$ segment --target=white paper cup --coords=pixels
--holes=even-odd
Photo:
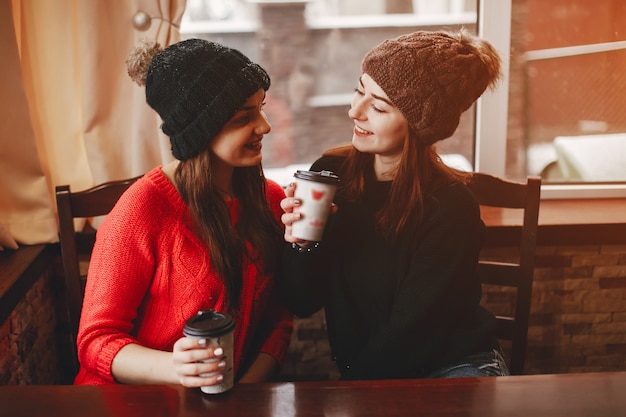
[[[209,376],[222,373],[224,377],[220,383],[215,385],[201,387],[202,392],[209,394],[218,394],[230,390],[233,386],[234,382],[233,367],[233,338],[235,323],[233,319],[229,314],[217,312],[213,310],[201,310],[187,321],[184,327],[183,332],[185,336],[202,339],[206,339],[206,347],[219,346],[223,349],[226,366],[222,371],[201,375],[204,376]],[[216,362],[222,360],[217,358],[204,361],[202,362]]]
[[[322,240],[323,233],[332,205],[339,179],[335,174],[329,171],[323,171],[319,172],[298,170],[294,175],[296,188],[294,197],[298,198],[301,202],[298,210],[302,214],[302,218],[292,224],[292,235],[299,239],[310,241],[318,242]]]

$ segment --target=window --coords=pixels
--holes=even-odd
[[[509,98],[509,125],[513,124],[521,127],[514,135],[518,143],[509,143],[510,150],[525,148],[526,152],[516,154],[525,160],[524,166],[529,174],[542,175],[547,186],[543,193],[565,193],[569,190],[581,194],[625,195],[626,166],[626,74],[623,70],[626,60],[626,3],[610,0],[590,3],[584,0],[562,1],[525,0],[513,1],[512,52],[518,47],[524,53],[512,54],[512,68],[517,67],[517,75],[511,75],[511,89],[516,83],[522,88],[520,93]],[[507,161],[513,156],[509,151]],[[513,174],[507,168],[507,175]]]
[[[626,9],[617,1],[606,0],[592,6],[583,0],[551,2],[535,0],[327,0],[189,0],[181,31],[183,37],[200,37],[224,43],[240,50],[264,66],[273,78],[266,107],[273,129],[264,141],[264,168],[281,182],[288,181],[295,169],[306,167],[326,149],[349,141],[353,124],[347,117],[350,99],[360,73],[360,60],[369,49],[384,39],[416,30],[456,29],[463,27],[490,40],[501,53],[504,63],[504,77],[496,91],[486,93],[473,108],[465,113],[455,134],[437,145],[445,161],[462,169],[483,171],[518,179],[530,174],[544,176],[544,197],[625,195],[626,164],[614,164],[616,173],[611,179],[566,175],[585,164],[574,157],[583,145],[582,139],[598,141],[591,147],[598,151],[610,147],[609,156],[618,159],[620,146],[610,144],[626,142],[626,125],[626,113],[618,110],[624,108],[626,77],[620,69],[626,59],[623,45]],[[582,26],[586,19],[595,21],[597,15],[602,17],[594,32]],[[580,22],[580,28],[569,26],[570,22]],[[591,53],[588,44],[597,44]],[[594,156],[583,151],[584,157]],[[570,53],[579,58],[566,57]]]

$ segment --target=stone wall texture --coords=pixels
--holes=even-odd
[[[0,325],[0,385],[33,385],[56,384],[61,382],[61,366],[57,330],[57,312],[53,269],[41,276],[17,305],[6,321]]]

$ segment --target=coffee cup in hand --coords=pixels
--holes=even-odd
[[[303,240],[317,242],[321,241],[326,223],[331,209],[339,180],[339,177],[330,171],[323,171],[319,172],[298,170],[294,175],[296,186],[294,197],[301,201],[298,209],[302,218],[292,223],[292,236]]]
[[[224,378],[219,384],[201,387],[202,392],[209,394],[214,394],[227,391],[232,388],[234,382],[233,367],[233,338],[235,323],[233,319],[229,314],[217,312],[213,310],[201,310],[194,316],[187,320],[183,330],[183,334],[188,337],[202,339],[206,339],[206,347],[220,347],[223,349],[226,366],[222,371],[209,374],[204,374],[201,376],[210,376],[218,373],[222,373]],[[202,362],[216,362],[222,360],[221,358],[214,358]]]

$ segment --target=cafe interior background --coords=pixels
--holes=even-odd
[[[347,116],[350,98],[360,73],[359,64],[364,53],[384,39],[412,31],[465,28],[490,40],[503,56],[505,72],[496,90],[488,93],[466,113],[453,137],[437,145],[444,161],[460,169],[482,171],[520,181],[530,174],[542,176],[542,204],[564,199],[574,207],[580,200],[597,201],[598,211],[606,200],[626,200],[626,3],[621,0],[297,0],[101,0],[79,1],[0,0],[0,90],[0,234],[5,253],[33,245],[54,246],[58,240],[53,187],[66,183],[77,191],[105,181],[134,177],[171,160],[168,139],[160,132],[158,116],[147,106],[143,90],[128,79],[124,62],[129,51],[142,38],[155,39],[165,45],[193,36],[220,42],[239,49],[266,68],[273,79],[265,108],[274,129],[264,138],[263,161],[267,176],[285,185],[296,169],[306,168],[324,149],[349,141],[352,123]],[[593,230],[576,219],[571,221],[575,235],[554,233],[544,240],[539,232],[525,374],[626,370],[626,237]],[[58,254],[34,276],[22,273],[10,287],[6,282],[11,271],[0,271],[0,384],[63,384],[63,315],[58,296],[61,270]],[[309,318],[297,320],[290,352],[281,375],[285,379],[336,379],[329,352],[322,311]],[[493,300],[494,308],[507,308],[507,295]],[[593,220],[594,211],[585,214]]]

